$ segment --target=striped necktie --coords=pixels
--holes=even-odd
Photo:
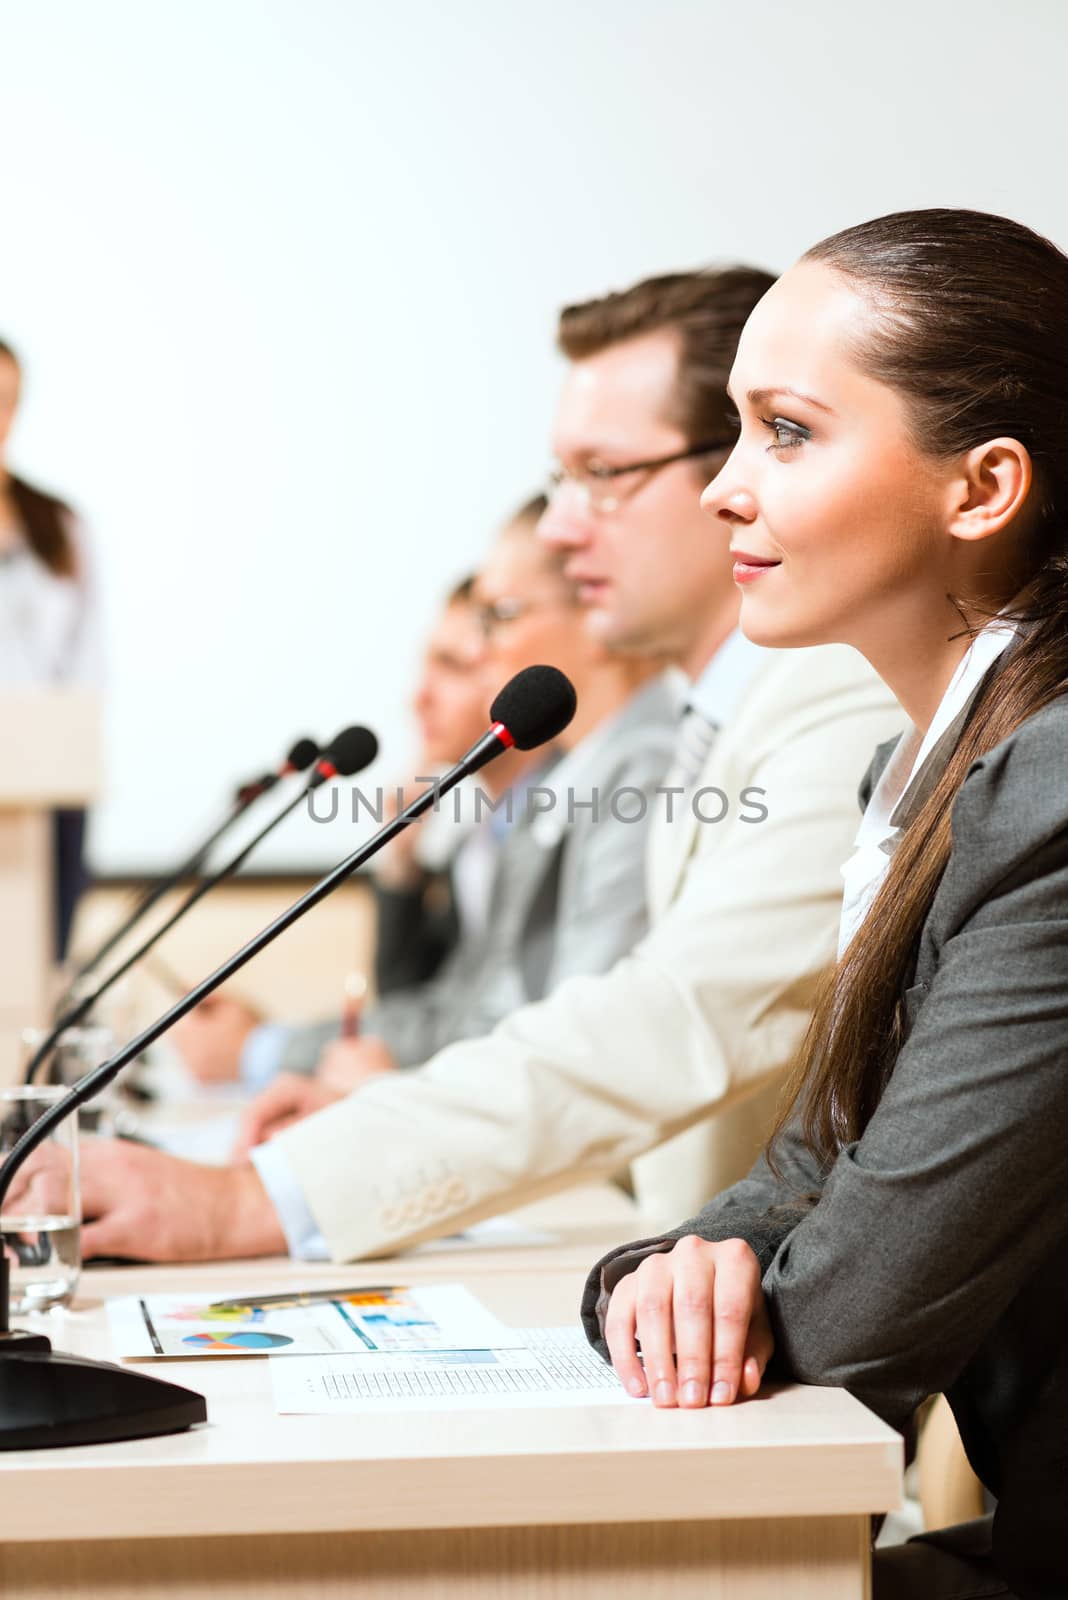
[[[690,790],[696,783],[703,770],[720,727],[695,706],[687,705],[683,712],[677,736],[674,757],[668,780],[669,786]]]

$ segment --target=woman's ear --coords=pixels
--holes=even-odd
[[[954,537],[967,541],[981,540],[998,532],[1018,517],[1026,502],[1032,485],[1033,471],[1029,451],[1013,438],[998,438],[975,447],[960,458],[959,470],[953,478],[954,502],[947,531]]]

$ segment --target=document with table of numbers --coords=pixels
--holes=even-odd
[[[610,1367],[590,1348],[580,1328],[568,1327],[513,1330],[514,1348],[318,1357],[293,1356],[269,1361],[275,1402],[278,1413],[352,1414],[560,1407],[643,1403],[629,1397]]]

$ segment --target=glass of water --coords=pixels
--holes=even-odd
[[[24,1163],[4,1201],[4,1211],[0,1221],[10,1268],[12,1310],[19,1313],[70,1303],[80,1272],[81,1215],[78,1164],[78,1118],[71,1114],[58,1125]],[[22,1134],[68,1091],[61,1085],[22,1085],[0,1089],[0,1161],[4,1160]]]

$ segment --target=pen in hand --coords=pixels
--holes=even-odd
[[[340,1035],[344,1039],[353,1039],[359,1037],[361,1015],[368,988],[367,978],[361,971],[353,971],[345,979]]]

